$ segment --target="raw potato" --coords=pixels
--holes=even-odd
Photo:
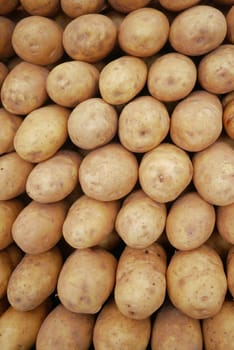
[[[106,16],[102,14],[93,13],[91,14],[86,14],[76,18],[70,22],[67,26],[64,31],[63,38],[63,42],[64,48],[66,52],[69,56],[75,60],[79,60],[87,62],[96,62],[103,59],[111,52],[114,47],[116,42],[117,32],[116,27],[111,19]]]
[[[232,102],[230,101],[234,100],[234,90],[230,92],[226,94],[225,94],[221,100],[224,110],[225,108],[229,102]]]
[[[0,131],[0,141],[1,139],[0,148],[0,155],[14,151],[13,141],[17,130],[21,124],[23,120],[20,116],[17,116],[10,113],[3,108],[0,108],[0,122],[1,126]]]
[[[232,204],[217,207],[217,215],[216,222],[217,228],[221,236],[228,242],[232,244],[234,244],[234,203],[230,203]]]
[[[226,132],[229,137],[234,140],[234,100],[229,101],[231,102],[226,103],[228,104],[224,107],[223,116],[223,125]]]
[[[102,97],[106,102],[114,105],[118,105],[123,104],[128,102],[136,96],[143,88],[146,82],[147,76],[147,67],[145,63],[142,59],[136,57],[130,56],[123,56],[113,60],[105,66],[102,70],[100,74],[99,85],[100,92]]]
[[[149,317],[163,304],[166,294],[166,280],[165,276],[166,270],[166,253],[162,247],[159,244],[155,243],[154,244],[145,249],[139,249],[131,248],[126,246],[119,259],[116,275],[116,281],[114,295],[116,304],[119,310],[124,316],[137,320],[142,320]]]
[[[177,15],[173,21],[170,28],[169,39],[170,43],[174,49],[180,53],[191,56],[198,56],[203,55],[217,48],[223,41],[227,32],[227,26],[225,17],[221,11],[211,6],[199,5],[190,8]]]
[[[75,188],[77,186],[78,180],[79,167],[81,162],[81,157],[76,151],[64,150],[60,150],[52,157],[44,161],[37,164],[31,172],[27,180],[26,187],[26,191],[30,198],[38,202],[43,203],[51,203],[59,201],[63,199],[69,195]]]
[[[110,144],[99,148],[90,152],[86,155],[81,163],[79,171],[79,179],[83,192],[88,196],[97,200],[104,201],[110,201],[119,199],[130,193],[137,181],[138,175],[138,164],[135,156],[119,144],[116,143]]]
[[[9,72],[9,68],[5,63],[4,65],[1,61],[0,63],[0,91],[1,93],[1,88],[3,83]]]
[[[101,240],[97,246],[102,248],[108,251],[112,251],[117,248],[120,247],[121,242],[122,242],[117,232],[116,231],[112,231],[112,232],[108,234],[105,238]]]
[[[112,232],[114,228],[115,221],[119,208],[119,204],[117,201],[109,202],[104,202],[93,199],[83,195],[78,200],[73,203],[69,210],[63,225],[63,235],[66,241],[70,245],[75,248],[83,249],[84,248],[88,248],[94,246],[98,244]]]
[[[174,1],[168,0],[159,0],[159,3],[166,9],[170,11],[181,11],[193,6],[193,5],[197,5],[202,0],[178,0]]]
[[[87,350],[91,347],[93,330],[95,320],[93,315],[86,314],[82,314],[74,313],[66,309],[63,305],[59,304],[50,312],[42,324],[37,336],[36,345],[36,350],[73,350],[77,349],[82,350]]]
[[[17,131],[14,140],[14,146],[20,157],[30,162],[35,163],[41,162],[53,156],[65,142],[68,136],[67,127],[67,122],[70,112],[69,110],[61,106],[52,104],[37,109],[28,114]]]
[[[112,292],[115,282],[115,274],[117,262],[115,258],[112,254],[101,248],[86,248],[88,249],[75,250],[67,259],[64,264],[60,273],[57,286],[58,296],[62,304],[69,310],[76,313],[93,314],[97,313],[101,308]]]
[[[21,4],[26,12],[27,12],[31,15],[46,16],[53,16],[58,12],[59,8],[59,0],[36,0],[38,1],[32,0],[20,0]]]
[[[10,277],[14,268],[14,267],[10,258],[9,254],[5,251],[0,251],[0,299],[4,297],[7,293],[7,288]]]
[[[124,316],[118,309],[116,305],[112,299],[109,303],[105,305],[99,314],[96,321],[94,329],[93,340],[95,350],[120,350],[118,349],[125,350],[133,349],[136,350],[145,350],[149,342],[150,336],[151,326],[150,317],[142,320],[135,320]]]
[[[7,296],[10,303],[17,311],[29,311],[34,309],[42,303],[55,291],[57,283],[58,276],[62,266],[62,257],[58,248],[53,248],[52,250],[40,254],[34,255],[26,254],[11,274],[7,289]]]
[[[113,8],[118,11],[124,13],[128,13],[133,11],[139,8],[141,8],[148,5],[150,2],[150,0],[108,0],[108,1]]]
[[[234,247],[232,246],[229,251],[227,256],[226,265],[228,289],[232,296],[233,298],[234,296]]]
[[[21,249],[14,243],[10,244],[5,250],[8,254],[12,263],[13,267],[15,268],[19,263],[23,257],[24,255]]]
[[[1,91],[1,100],[4,107],[8,112],[15,114],[21,115],[25,115],[29,113],[38,108],[44,104],[47,98],[46,86],[46,82],[47,76],[49,72],[47,68],[43,67],[33,64],[25,62],[21,62],[14,67],[10,72],[4,81]]]
[[[117,131],[118,121],[118,116],[116,111],[113,106],[107,103],[101,98],[90,98],[85,101],[81,102],[71,113],[68,120],[68,131],[70,138],[75,145],[83,149],[90,150],[104,145],[111,141],[115,135]]]
[[[205,245],[200,246],[200,247],[190,251],[177,251],[173,256],[168,266],[167,273],[167,291],[170,299],[174,306],[186,315],[196,319],[202,319],[214,316],[221,308],[224,301],[227,290],[227,282],[222,261],[218,254],[215,250]]]
[[[72,18],[75,18],[85,14],[92,13],[96,13],[100,12],[103,8],[105,4],[105,0],[61,0],[61,5],[63,12]]]
[[[67,206],[64,202],[60,202],[47,204],[44,204],[32,201],[20,212],[13,224],[12,229],[12,234],[15,242],[25,253],[32,254],[39,254],[47,251],[54,247],[62,237],[62,226],[66,216]]]
[[[152,326],[151,343],[151,349],[154,350],[177,350],[175,349],[184,350],[192,349],[197,350],[203,350],[203,341],[201,328],[199,320],[194,319],[184,314],[170,304],[165,304],[158,312]]]
[[[14,54],[14,50],[12,46],[12,42],[11,41],[13,32],[15,27],[15,23],[13,21],[6,17],[2,17],[1,15],[0,20],[0,30],[1,34],[0,49],[0,60],[3,60],[12,57]],[[1,13],[1,4],[0,6],[0,15]]]
[[[209,238],[206,242],[206,245],[210,246],[212,248],[218,253],[224,263],[226,260],[226,258],[228,254],[229,249],[232,247],[232,244],[225,240],[219,233],[216,229],[215,229],[211,236]]]
[[[167,135],[169,130],[170,120],[168,112],[165,106],[161,102],[150,96],[142,96],[137,98],[125,105],[120,114],[118,131],[120,140],[123,146],[132,152],[139,153],[149,151],[160,144]]]
[[[228,39],[231,44],[234,44],[234,20],[233,22],[234,18],[234,6],[232,6],[229,10],[226,16],[227,26],[227,35]],[[234,5],[234,2],[233,3]]]

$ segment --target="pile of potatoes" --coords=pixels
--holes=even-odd
[[[147,350],[234,350],[234,59],[234,0],[199,1],[195,0],[0,0],[0,274],[0,349],[7,350]]]

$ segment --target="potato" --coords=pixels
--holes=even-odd
[[[60,273],[57,286],[58,296],[65,308],[73,312],[88,314],[94,314],[98,312],[110,295],[113,289],[115,281],[115,274],[117,262],[114,256],[110,253],[101,248],[89,248],[85,249],[77,249],[68,257],[64,264]]]
[[[163,143],[148,152],[146,152],[141,161],[139,169],[139,181],[144,192],[152,199],[160,203],[165,203],[176,199],[188,185],[192,178],[193,170],[192,163],[188,155],[180,148],[172,144],[167,143]]]
[[[75,60],[79,60],[87,62],[96,62],[103,59],[111,52],[114,47],[116,40],[117,35],[117,31],[115,26],[111,19],[106,16],[102,14],[93,13],[91,14],[85,14],[78,17],[71,21],[67,26],[64,31],[63,36],[63,42],[64,48],[66,52],[69,56]]]
[[[9,350],[18,349],[30,350],[35,343],[38,332],[43,321],[48,313],[50,308],[47,301],[31,311],[25,312],[18,311],[12,307],[9,307],[5,313],[0,317],[0,348]]]
[[[204,200],[214,205],[221,206],[225,206],[234,202],[234,189],[233,185],[234,163],[234,154],[232,146],[228,144],[227,140],[223,139],[219,139],[209,147],[202,151],[196,153],[193,158],[193,170],[194,168],[193,181],[194,185],[197,191]]]
[[[66,216],[67,207],[65,203],[61,202],[46,204],[39,203],[32,200],[20,213],[17,217],[12,226],[12,234],[15,242],[25,253],[32,254],[39,254],[48,251],[58,243],[62,236],[62,226]]]
[[[14,147],[21,158],[33,163],[37,163],[45,160],[53,156],[65,142],[68,134],[67,129],[67,122],[70,111],[63,107],[53,104],[36,109],[28,114],[17,131],[14,140]]]
[[[174,306],[186,315],[195,319],[202,319],[214,316],[221,308],[224,301],[227,289],[227,282],[222,261],[218,254],[215,250],[206,245],[203,245],[195,249],[188,251],[177,251],[172,257],[168,266],[167,273],[167,291],[170,299]]]
[[[2,63],[1,61],[0,63],[0,90],[1,92],[1,88],[3,83],[9,72],[9,69],[7,65]]]
[[[223,125],[226,132],[229,137],[234,140],[234,100],[232,100],[224,107],[223,116]]]
[[[125,350],[129,349],[140,350],[145,350],[149,341],[151,328],[150,317],[142,320],[135,320],[127,317],[122,314],[118,309],[116,305],[112,299],[105,305],[99,314],[96,321],[94,329],[93,340],[95,350],[110,350],[108,349],[117,350]]]
[[[19,116],[12,114],[4,109],[5,108],[0,108],[0,122],[1,126],[0,131],[0,137],[1,141],[0,146],[0,155],[14,151],[14,147],[13,143],[15,134],[17,130],[21,124],[23,119]]]
[[[61,7],[64,13],[68,15],[69,17],[74,18],[78,17],[82,15],[92,13],[96,13],[100,12],[103,8],[105,4],[105,0],[61,0]]]
[[[188,57],[179,53],[171,52],[159,57],[152,63],[149,70],[148,79],[147,83],[150,94],[161,101],[170,102],[179,100],[187,96],[191,92],[195,85],[197,76],[197,72],[196,67],[192,60]]]
[[[232,245],[232,244],[225,240],[219,233],[216,229],[215,229],[209,238],[206,242],[206,245],[210,246],[212,248],[218,253],[224,263],[226,260],[226,259],[228,252]]]
[[[6,17],[1,16],[0,19],[0,30],[1,34],[0,49],[0,58],[1,60],[9,58],[13,56],[15,52],[12,46],[12,42],[11,41],[13,32],[15,27],[15,23],[13,21]],[[1,3],[0,5],[0,15],[1,13]]]
[[[226,16],[227,26],[227,35],[228,39],[231,44],[234,44],[234,20],[233,22],[234,16],[234,6],[232,6],[229,10]],[[234,2],[233,3],[234,5]]]
[[[9,280],[10,277],[14,268],[14,267],[10,258],[9,254],[5,251],[0,251],[0,299],[4,297],[7,293],[7,288]]]
[[[166,280],[165,276],[166,270],[166,254],[163,248],[159,244],[155,243],[145,249],[137,249],[126,246],[119,259],[116,275],[116,283],[114,291],[114,296],[116,304],[119,310],[124,316],[137,320],[142,320],[149,317],[163,304],[166,293]]]
[[[53,16],[58,12],[59,8],[59,0],[36,0],[38,1],[30,0],[20,0],[23,9],[31,15],[46,16]]]
[[[19,263],[23,257],[24,255],[21,249],[14,243],[12,243],[12,244],[5,248],[5,250],[9,256],[12,263],[13,268],[15,268]]]
[[[177,350],[175,349],[186,350],[190,349],[203,350],[203,341],[201,328],[199,320],[194,319],[184,314],[177,309],[171,304],[164,304],[157,314],[152,326],[151,343],[151,349],[154,350]]]
[[[122,242],[122,241],[120,238],[120,237],[116,231],[115,230],[110,233],[103,239],[99,242],[97,246],[104,249],[108,251],[112,251],[119,248]]]
[[[27,114],[38,108],[44,104],[47,98],[46,87],[46,82],[47,76],[49,72],[47,68],[38,66],[30,63],[25,62],[21,62],[14,67],[10,72],[4,81],[2,86],[1,93],[2,104],[7,111],[14,114],[23,115]]]
[[[229,44],[224,44],[226,45],[221,45],[216,49],[203,57],[200,62],[198,68],[198,79],[200,84],[203,88],[209,92],[217,94],[222,94],[231,92],[234,88],[234,69],[233,64],[234,46]]]
[[[159,2],[161,5],[161,6],[170,11],[181,11],[198,4],[198,3],[202,1],[198,0],[179,0],[175,1],[167,0],[159,0]]]
[[[232,204],[217,207],[217,217],[216,222],[217,228],[221,236],[228,242],[232,244],[234,244],[234,203],[230,203]]]
[[[217,48],[223,41],[227,32],[227,26],[225,17],[221,11],[212,6],[198,5],[186,10],[176,16],[172,23],[170,28],[169,39],[170,43],[174,49],[180,53],[191,56],[198,56],[203,55]]]
[[[202,325],[203,332],[204,344],[206,350],[227,350],[225,349],[234,350],[234,341],[233,343],[234,335],[234,305],[233,301],[225,301],[221,309],[217,314],[210,318],[203,320]]]
[[[83,195],[75,201],[69,210],[63,225],[63,235],[65,239],[72,247],[82,249],[91,247],[96,245],[109,234],[113,231],[116,217],[119,209],[119,204],[117,201],[107,202],[98,201]]]
[[[124,13],[128,13],[133,11],[139,8],[141,8],[148,5],[150,2],[150,0],[108,0],[108,1],[112,8],[120,12]]]
[[[234,296],[234,247],[232,246],[229,250],[227,256],[226,263],[226,267],[227,279],[228,289],[232,296],[233,298]]]
[[[136,96],[143,88],[146,82],[147,76],[147,67],[143,60],[139,58],[131,56],[120,56],[122,57],[113,60],[105,66],[102,70],[100,74],[99,85],[100,92],[102,97],[106,102],[114,105],[118,105],[123,104],[128,102]]]
[[[109,144],[101,147],[88,153],[83,159],[80,166],[79,173],[79,179],[83,193],[94,199],[102,201],[110,201],[120,199],[129,193],[136,184],[138,176],[138,165],[135,156],[119,144],[115,143]]]
[[[92,342],[92,337],[94,324],[95,320],[93,315],[86,314],[82,314],[74,313],[66,309],[63,305],[59,304],[50,312],[42,324],[38,333],[36,341],[36,350],[73,350],[77,349],[82,350],[88,350]]]
[[[33,167],[33,164],[24,160],[16,152],[13,152],[0,156],[0,200],[8,200],[13,199],[18,196],[25,192],[26,186],[26,182],[27,178]]]
[[[215,142],[222,132],[222,111],[223,113],[222,105],[218,97],[205,91],[199,90],[193,92],[186,98],[177,104],[171,116],[171,122],[170,135],[174,143],[178,146],[190,152],[197,152],[206,148]]]
[[[10,277],[7,289],[7,296],[10,303],[17,311],[29,311],[34,309],[46,300],[55,290],[57,283],[58,276],[62,266],[62,256],[57,247],[50,250],[50,251],[34,255],[26,254],[21,261],[15,268]]]
[[[85,101],[81,102],[71,113],[68,120],[68,131],[70,138],[75,145],[83,149],[90,150],[104,145],[111,141],[115,135],[117,131],[118,122],[118,118],[117,113],[113,106],[107,103],[101,98],[90,98]]]
[[[24,60],[30,63],[41,65],[46,65],[54,63],[58,61],[62,56],[64,52],[63,48],[62,39],[63,30],[56,22],[48,18],[41,16],[31,16],[21,19],[16,25],[12,37],[12,44],[15,51],[18,56]]]
[[[169,130],[170,120],[168,112],[165,106],[161,102],[150,96],[141,96],[126,104],[120,114],[118,131],[120,140],[123,146],[132,152],[139,153],[149,151],[160,144],[167,135]]]
[[[232,91],[228,93],[223,96],[222,97],[222,101],[221,99],[223,107],[225,110],[225,108],[227,105],[227,104],[233,100],[234,100],[234,91]]]
[[[81,157],[76,151],[64,150],[59,150],[55,155],[48,159],[36,165],[30,174],[27,180],[26,187],[26,191],[29,197],[38,202],[43,203],[51,203],[59,201],[63,199],[73,191],[77,184],[78,180],[79,167],[81,162]]]
[[[116,220],[115,224],[116,230],[121,238],[125,242],[127,246],[134,248],[146,248],[155,242],[159,237],[162,233],[164,229],[166,221],[166,208],[165,204],[158,203],[153,200],[146,195],[143,195],[142,198],[138,198],[130,200],[127,204],[123,205],[118,214]]]

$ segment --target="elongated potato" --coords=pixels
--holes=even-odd
[[[21,124],[23,119],[19,116],[14,115],[10,113],[3,108],[0,108],[0,122],[1,126],[0,131],[0,137],[1,141],[0,146],[0,154],[8,153],[14,151],[13,141],[17,130]]]
[[[232,296],[233,298],[234,296],[234,247],[232,246],[229,250],[227,255],[226,264],[227,277],[228,289]]]

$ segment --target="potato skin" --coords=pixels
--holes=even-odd
[[[135,10],[139,8],[141,8],[149,4],[150,2],[150,0],[108,0],[108,1],[113,8],[118,11],[124,13],[128,13]]]
[[[229,10],[226,16],[227,26],[227,35],[228,39],[231,44],[234,44],[234,26],[233,22],[234,16],[234,6],[232,6]],[[234,5],[234,2],[233,3]]]
[[[14,56],[14,50],[12,46],[12,42],[11,41],[13,32],[15,27],[15,23],[13,21],[6,17],[0,16],[0,29],[1,34],[0,51],[0,60],[2,60],[7,59],[13,56]],[[0,10],[0,14],[1,16],[1,8]]]
[[[234,202],[230,204],[225,206],[218,206],[217,209],[217,216],[216,223],[219,234],[228,242],[232,244],[234,244]]]
[[[59,0],[37,0],[36,2],[33,0],[20,0],[21,4],[26,12],[27,12],[31,15],[45,16],[53,16],[58,12],[59,8]]]
[[[226,264],[227,281],[228,285],[228,289],[232,296],[233,298],[234,296],[234,247],[232,246],[229,250],[227,255]]]
[[[5,251],[1,251],[0,254],[0,299],[4,297],[6,295],[7,291],[8,282],[14,268],[14,267],[10,258],[9,254]]]
[[[1,122],[0,137],[1,141],[0,148],[0,155],[14,151],[14,148],[13,143],[15,134],[17,130],[21,124],[23,119],[19,116],[10,113],[3,108],[0,108],[0,124]]]
[[[159,3],[166,9],[170,11],[181,11],[193,6],[193,5],[197,5],[201,0],[181,0],[173,1],[173,2],[170,0],[159,0]]]
[[[229,137],[234,140],[234,100],[229,101],[231,102],[226,103],[228,104],[224,107],[223,116],[223,125],[226,132]]]
[[[77,6],[77,1],[75,0],[61,0],[61,5],[63,12],[72,18],[75,18],[85,14],[92,13],[97,13],[102,10],[105,4],[105,0],[79,0],[79,6]]]

